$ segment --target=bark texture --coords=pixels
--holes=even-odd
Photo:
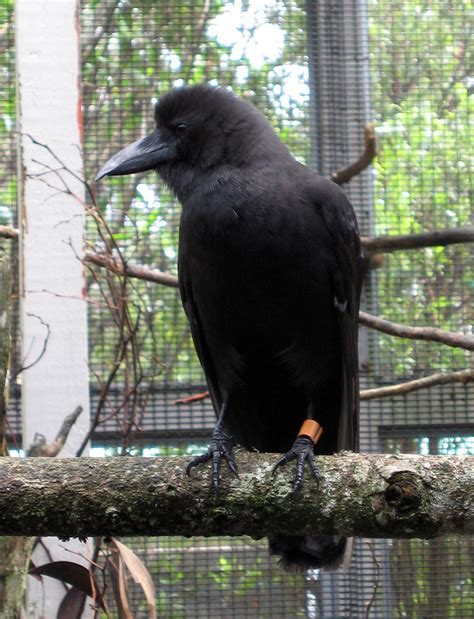
[[[432,537],[448,533],[469,534],[474,532],[474,457],[408,456],[368,455],[345,453],[317,459],[321,474],[320,489],[308,476],[302,492],[293,493],[291,487],[294,465],[272,479],[271,472],[277,455],[252,454],[238,450],[236,454],[240,478],[231,477],[225,470],[221,493],[216,494],[209,487],[209,467],[201,466],[190,479],[184,473],[186,458],[82,458],[57,460],[48,458],[0,459],[0,535],[56,535],[60,537],[100,535],[248,535],[257,538],[276,533],[295,534],[336,533],[368,537]]]

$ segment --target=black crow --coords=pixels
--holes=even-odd
[[[107,162],[96,178],[155,169],[182,204],[178,262],[180,293],[198,355],[205,372],[217,419],[208,452],[190,462],[187,470],[209,459],[212,463],[212,484],[219,488],[220,462],[223,458],[234,473],[238,472],[232,451],[234,439],[247,449],[283,453],[275,469],[296,458],[295,490],[301,486],[306,463],[316,480],[320,476],[312,454],[329,454],[342,449],[357,449],[358,403],[357,327],[362,271],[362,256],[355,213],[342,190],[295,160],[262,114],[254,106],[222,88],[201,85],[174,89],[161,98],[155,108],[156,131],[120,151]],[[306,567],[337,566],[345,553],[346,539],[329,536],[307,537],[277,536],[269,541],[272,552],[282,555],[284,564]]]

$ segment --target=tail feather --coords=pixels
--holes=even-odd
[[[350,561],[352,550],[352,539],[339,536],[322,535],[320,536],[277,536],[269,538],[269,545],[270,553],[280,556],[280,565],[290,571],[323,568],[327,570],[335,570],[343,565],[347,567]]]

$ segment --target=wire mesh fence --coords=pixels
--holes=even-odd
[[[16,114],[15,59],[13,9],[13,2],[5,2],[0,5],[0,18],[2,26],[0,36],[0,103],[1,107],[0,122],[1,149],[0,154],[0,226],[11,226],[15,224],[17,187],[17,166],[15,124]],[[0,251],[8,251],[10,244],[1,239]]]
[[[469,4],[461,0],[306,1],[286,0],[214,1],[81,1],[82,56],[86,176],[91,179],[111,154],[153,128],[153,105],[160,95],[176,85],[207,82],[228,86],[261,108],[297,159],[328,175],[356,160],[363,148],[365,123],[374,122],[379,153],[375,164],[345,187],[357,211],[363,236],[407,234],[469,225],[472,220],[472,126],[473,81]],[[265,541],[226,538],[212,539],[150,538],[128,540],[152,572],[157,590],[158,615],[162,617],[316,617],[470,618],[474,615],[473,540],[357,540],[350,570],[346,573],[285,574],[268,555]],[[214,417],[209,399],[178,405],[176,400],[204,391],[205,385],[176,289],[133,279],[126,287],[138,333],[136,354],[140,363],[131,375],[132,354],[119,365],[103,403],[94,441],[95,453],[196,453],[211,432]],[[474,264],[472,244],[385,253],[378,268],[366,276],[365,309],[402,324],[435,326],[464,333],[472,333]],[[362,404],[360,439],[362,451],[474,455],[474,389],[458,383]],[[96,201],[125,260],[176,274],[179,210],[176,200],[151,174],[117,178],[99,187]],[[361,334],[362,386],[392,384],[439,371],[448,372],[470,366],[468,352],[434,343],[400,339],[364,329]],[[1,3],[0,78],[0,225],[14,225],[16,191],[13,2]],[[109,303],[116,286],[95,269],[88,280],[92,411],[97,409],[119,348],[120,330]],[[90,221],[89,242],[98,252],[105,247],[94,221]],[[19,435],[17,386],[9,413],[13,433]],[[146,617],[146,607],[137,588],[132,595],[135,615]]]

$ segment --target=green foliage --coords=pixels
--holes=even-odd
[[[422,619],[436,615],[448,619],[457,619],[461,617],[467,617],[474,604],[474,586],[471,572],[473,544],[469,538],[460,538],[447,537],[429,541],[423,540],[394,540],[390,553],[392,568],[392,610],[391,617],[398,619],[409,617],[413,619]]]
[[[422,231],[469,225],[472,220],[472,144],[474,133],[472,122],[474,100],[470,75],[473,61],[468,15],[468,3],[461,1],[442,2],[402,0],[384,0],[369,3],[372,91],[372,103],[379,134],[380,152],[375,167],[375,224],[377,234],[408,234]],[[377,287],[382,293],[377,296],[378,312],[392,320],[413,325],[433,325],[455,331],[467,331],[473,323],[472,300],[474,265],[472,248],[467,245],[447,248],[438,247],[416,252],[400,252],[387,257],[383,268],[377,273]],[[379,374],[385,378],[465,367],[469,359],[465,351],[379,336],[380,354]]]
[[[13,20],[14,0],[1,0],[0,5],[0,225],[12,225],[14,219],[16,196],[16,137],[15,133],[16,111],[16,98],[14,37]]]

